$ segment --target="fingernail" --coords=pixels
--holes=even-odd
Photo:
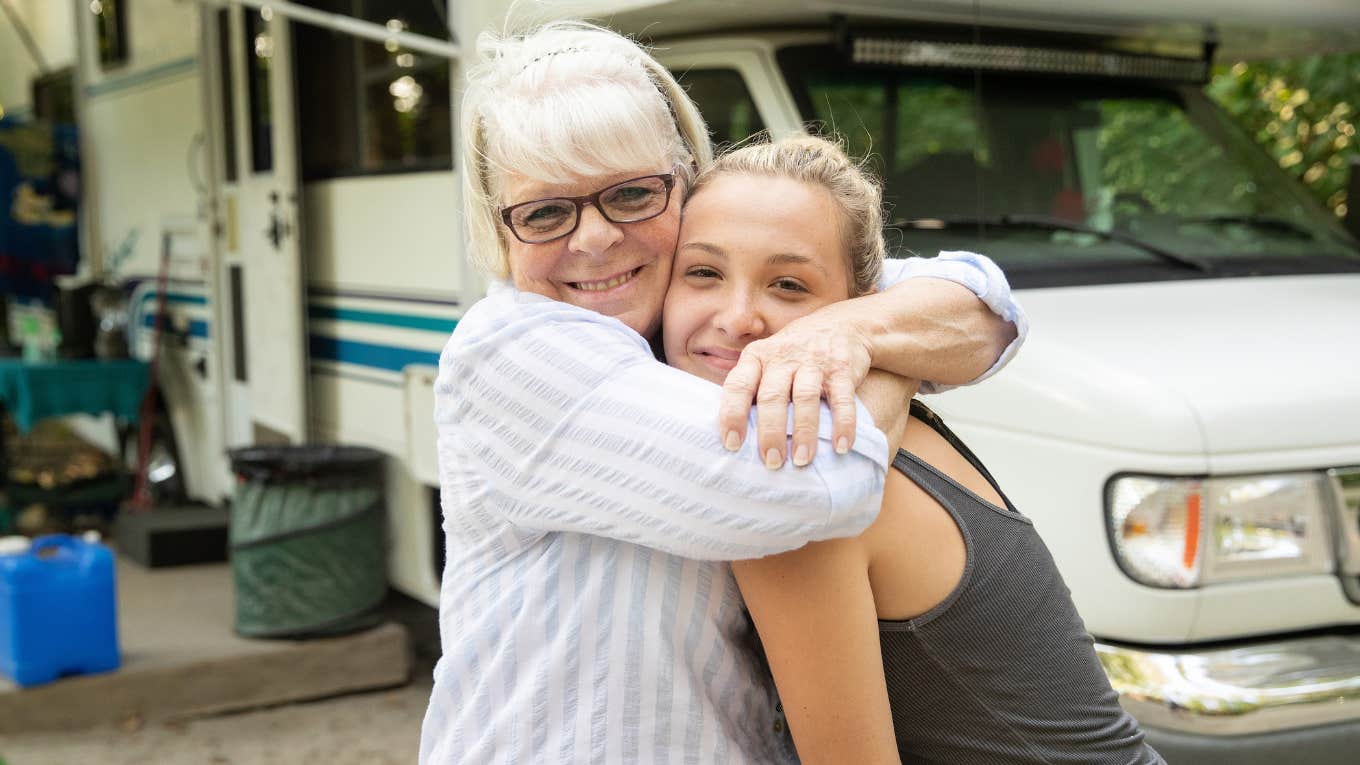
[[[725,436],[724,443],[725,448],[730,451],[737,451],[739,448],[742,440],[736,430],[729,430]]]
[[[771,447],[765,454],[765,466],[770,469],[779,469],[783,462],[782,456],[777,449]]]
[[[846,454],[849,450],[849,441],[847,437],[842,436],[836,441],[835,448],[836,452],[840,454]]]
[[[801,445],[796,448],[793,459],[793,463],[798,467],[806,466],[810,461],[808,447]]]

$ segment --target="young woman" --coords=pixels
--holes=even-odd
[[[1054,563],[1029,520],[1012,506],[974,455],[927,408],[913,400],[910,420],[895,457],[878,518],[862,535],[813,543],[789,553],[731,564],[763,644],[802,763],[1024,763],[1160,763],[1111,689]],[[791,326],[812,312],[873,290],[884,267],[879,190],[833,143],[805,136],[743,148],[720,158],[696,180],[688,199],[663,317],[664,346],[668,363],[720,385],[746,345]]]

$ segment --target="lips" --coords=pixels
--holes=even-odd
[[[641,270],[642,266],[602,280],[566,282],[571,288],[585,292],[605,292],[619,287],[633,280]]]
[[[741,351],[718,347],[701,347],[692,351],[696,354],[707,356],[722,360],[729,360],[734,362],[740,357]]]
[[[720,347],[707,346],[695,348],[690,351],[690,356],[718,374],[720,378],[723,377],[735,367],[740,357],[741,351]]]

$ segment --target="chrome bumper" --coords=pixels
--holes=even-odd
[[[1125,708],[1145,726],[1215,736],[1225,736],[1297,729],[1360,719],[1360,636],[1319,636],[1220,649],[1163,653],[1096,642],[1096,652]]]

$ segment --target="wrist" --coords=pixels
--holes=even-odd
[[[890,339],[894,329],[892,322],[892,311],[902,309],[901,300],[890,299],[882,293],[875,293],[839,303],[843,313],[841,320],[843,326],[847,327],[850,335],[868,359],[870,368],[881,369],[891,367],[898,350]]]

